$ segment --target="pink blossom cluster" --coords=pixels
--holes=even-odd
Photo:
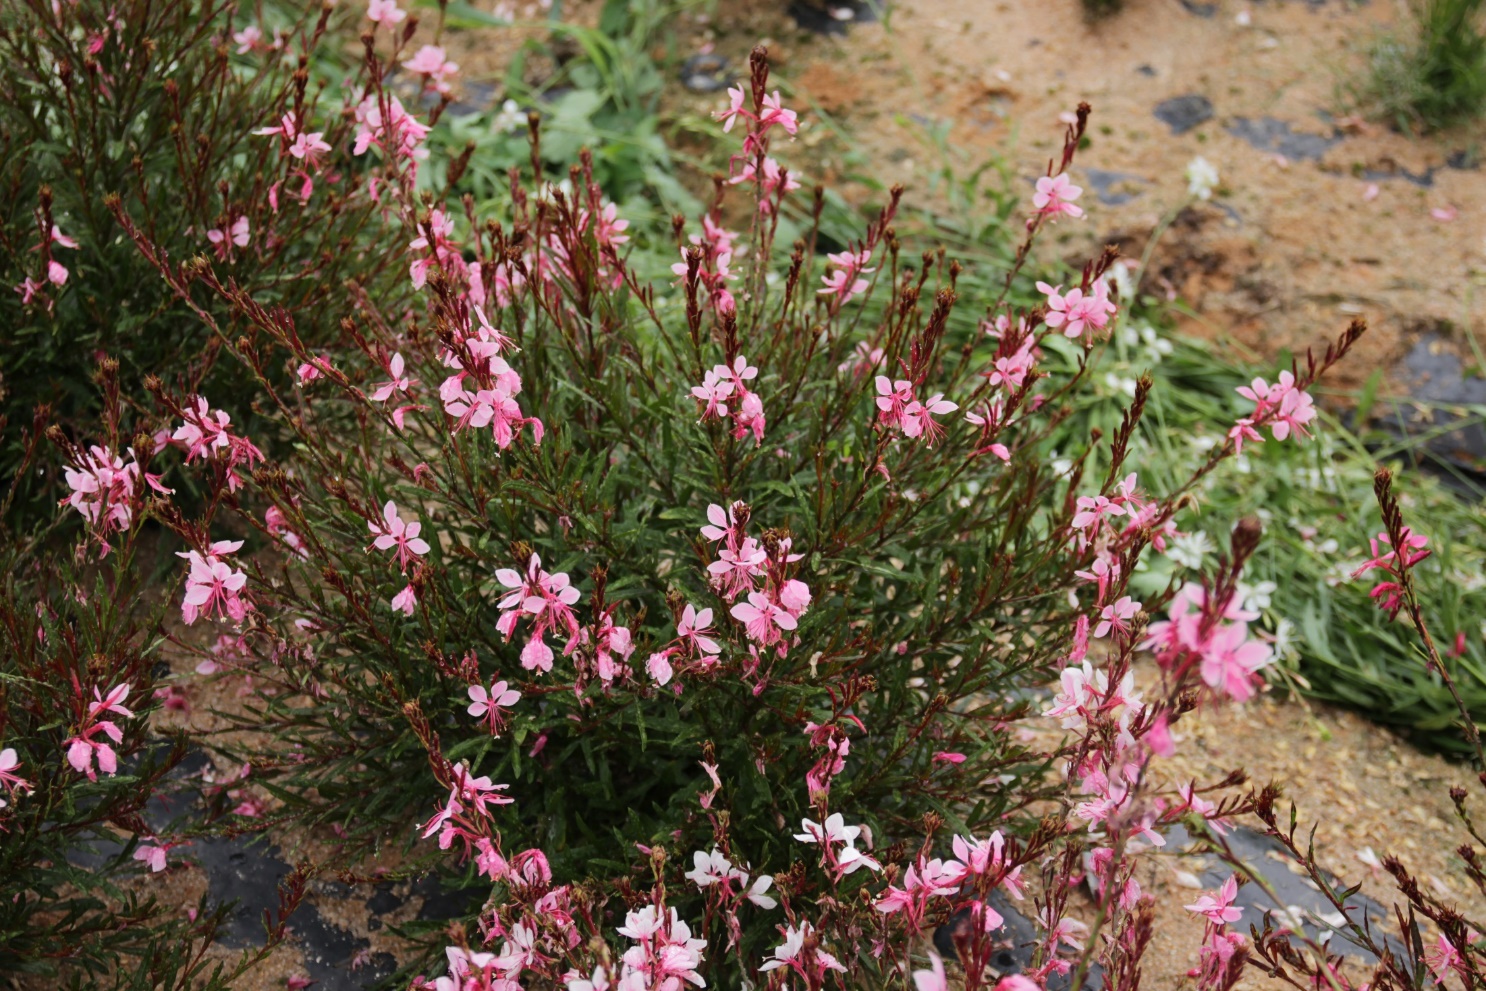
[[[1239,454],[1245,441],[1259,443],[1263,439],[1257,430],[1269,425],[1274,439],[1283,441],[1293,434],[1299,437],[1307,436],[1306,426],[1318,415],[1312,398],[1304,389],[1298,387],[1293,372],[1286,370],[1280,373],[1275,383],[1271,385],[1261,378],[1255,378],[1249,385],[1238,387],[1237,393],[1256,404],[1253,413],[1237,420],[1228,435]]]
[[[416,175],[417,163],[427,159],[430,151],[422,145],[431,128],[408,113],[396,96],[390,93],[368,94],[354,109],[354,118],[357,126],[352,154],[362,155],[375,146],[384,158],[407,169],[410,179]]]
[[[1078,550],[1096,549],[1094,572],[1078,575],[1086,580],[1097,580],[1100,574],[1118,578],[1118,568],[1109,551],[1143,530],[1154,530],[1150,540],[1158,551],[1164,550],[1166,537],[1176,533],[1175,526],[1168,520],[1158,521],[1161,511],[1161,503],[1144,497],[1139,488],[1137,474],[1131,473],[1120,480],[1109,495],[1079,496],[1076,500],[1076,511],[1070,522],[1073,543]],[[1099,585],[1101,605],[1110,580],[1107,576]]]
[[[652,653],[646,663],[646,669],[657,685],[667,686],[674,677],[678,679],[674,687],[676,693],[681,691],[680,677],[710,669],[717,664],[721,646],[715,638],[717,634],[711,627],[713,612],[712,608],[697,609],[688,602],[676,624],[677,637],[659,650]]]
[[[1116,312],[1116,305],[1109,297],[1109,283],[1101,276],[1088,285],[1075,287],[1064,293],[1061,285],[1053,286],[1041,281],[1037,281],[1037,289],[1047,297],[1047,310],[1044,321],[1048,327],[1060,330],[1067,338],[1078,339],[1088,330],[1091,334],[1105,330],[1110,317]]]
[[[698,287],[705,289],[708,306],[720,317],[736,314],[736,300],[727,285],[738,278],[730,269],[734,251],[733,243],[738,235],[715,223],[710,215],[703,215],[703,233],[689,236],[693,247],[682,251],[681,260],[671,266],[672,273],[679,277],[690,293],[693,280]]]
[[[1258,672],[1273,661],[1272,650],[1268,644],[1251,636],[1248,624],[1258,618],[1258,614],[1244,609],[1234,594],[1224,602],[1217,602],[1203,585],[1188,582],[1172,599],[1166,620],[1150,624],[1146,648],[1154,651],[1157,662],[1166,670],[1178,672],[1195,664],[1203,682],[1215,692],[1241,702],[1253,697]]]
[[[1024,898],[1020,865],[1011,866],[1003,834],[996,830],[985,841],[962,835],[953,837],[952,848],[957,859],[930,858],[922,852],[903,872],[901,885],[890,885],[875,902],[876,909],[885,914],[899,916],[912,932],[922,932],[939,898],[950,902],[950,915],[966,909],[969,914],[970,932],[986,937],[1003,927],[1005,919],[984,900],[989,891],[1000,888],[1018,900]],[[957,933],[963,940],[968,934],[962,931]],[[968,882],[972,890],[964,889]]]
[[[40,281],[28,276],[14,290],[21,295],[23,305],[30,304],[35,297],[44,290],[46,284],[60,287],[66,284],[70,274],[68,268],[52,256],[53,245],[77,250],[79,244],[72,238],[62,233],[55,223],[43,226],[46,233],[40,242],[30,250],[42,253],[45,271]]]
[[[260,136],[279,136],[281,160],[294,163],[290,167],[291,173],[302,181],[299,196],[302,202],[309,200],[313,193],[313,177],[320,169],[322,156],[333,149],[324,139],[324,132],[309,131],[295,114],[289,113],[283,115],[278,125],[256,129],[253,133]],[[270,206],[277,212],[279,183],[275,182],[269,191]],[[244,227],[244,237],[248,228]]]
[[[451,87],[449,81],[458,71],[458,65],[447,59],[444,48],[436,45],[424,45],[410,58],[403,61],[403,68],[410,72],[423,76],[425,89],[434,91],[442,95],[450,93]]]
[[[1241,932],[1230,930],[1229,925],[1241,919],[1243,909],[1232,905],[1238,891],[1237,876],[1229,876],[1216,894],[1204,894],[1193,904],[1185,906],[1187,910],[1205,919],[1206,927],[1198,965],[1188,972],[1188,976],[1196,978],[1201,988],[1230,988],[1242,971],[1243,957],[1241,951],[1247,946],[1247,940]]]
[[[178,552],[177,556],[188,559],[189,565],[182,608],[182,618],[186,625],[192,625],[200,617],[225,616],[240,623],[252,608],[251,602],[241,596],[242,590],[246,584],[246,576],[242,570],[232,568],[223,558],[240,550],[244,541],[214,541],[205,554],[196,551]]]
[[[871,249],[865,248],[859,251],[846,251],[826,256],[833,269],[829,274],[821,276],[824,288],[817,290],[818,294],[833,296],[833,305],[843,305],[856,296],[867,292],[870,284],[862,276],[874,272],[876,268],[866,267],[872,255]]]
[[[452,767],[452,782],[448,797],[434,816],[420,827],[426,839],[437,833],[440,849],[449,849],[456,839],[460,840],[467,852],[476,840],[486,835],[492,815],[491,807],[513,804],[514,800],[502,794],[510,785],[493,783],[488,776],[473,777],[465,764],[459,764]]]
[[[733,603],[729,614],[744,625],[745,634],[756,650],[773,647],[780,658],[784,657],[791,643],[788,634],[797,628],[799,618],[809,607],[812,595],[806,583],[790,576],[791,566],[801,560],[801,555],[791,552],[792,538],[786,535],[775,536],[762,542],[745,533],[751,512],[743,502],[735,502],[726,508],[716,504],[709,505],[707,512],[709,523],[701,528],[702,536],[717,546],[717,559],[707,566],[712,587],[726,602]]]
[[[907,379],[893,380],[880,374],[875,380],[878,422],[884,429],[897,432],[910,439],[923,438],[926,446],[933,447],[936,441],[944,436],[944,426],[933,418],[959,409],[957,404],[944,399],[942,394],[935,394],[920,402],[915,396],[915,384]]]
[[[204,397],[194,396],[182,410],[183,422],[169,438],[185,450],[187,465],[199,458],[215,461],[222,466],[230,493],[242,487],[244,481],[238,470],[241,466],[250,469],[265,458],[263,454],[248,438],[230,432],[230,415],[221,409],[213,410]]]
[[[96,781],[95,760],[98,769],[111,776],[117,772],[118,757],[108,742],[122,743],[123,731],[113,719],[99,718],[112,714],[131,719],[135,713],[123,704],[130,694],[130,685],[126,683],[114,686],[104,695],[94,686],[92,702],[87,702],[79,689],[79,704],[86,703],[86,711],[65,746],[67,763],[75,770],[86,775],[90,781]],[[108,739],[100,741],[100,735]]]
[[[752,431],[756,446],[760,446],[766,425],[766,418],[761,397],[746,384],[758,376],[758,368],[749,365],[746,357],[739,355],[730,364],[718,364],[705,374],[703,384],[692,388],[691,395],[697,401],[702,422],[715,418],[724,419],[731,415],[734,424],[732,432],[735,439],[741,439]],[[733,404],[730,415],[728,403]]]
[[[530,427],[534,444],[541,444],[546,429],[539,419],[525,416],[516,398],[522,390],[522,379],[500,355],[512,345],[511,341],[488,321],[481,310],[475,309],[480,324],[443,354],[443,363],[456,371],[441,383],[439,393],[446,413],[455,419],[453,429],[456,433],[468,427],[481,428],[489,426],[497,446],[501,451],[509,448],[522,428]]]
[[[110,548],[106,538],[111,532],[129,530],[144,485],[163,495],[171,495],[173,491],[162,484],[160,475],[145,472],[130,449],[131,460],[127,463],[107,447],[95,445],[88,450],[77,452],[73,462],[64,469],[64,477],[72,493],[62,502],[77,511],[91,527],[100,544],[100,556],[106,556]]]
[[[1402,529],[1402,547],[1392,548],[1389,534],[1380,531],[1370,542],[1372,557],[1351,573],[1351,578],[1356,579],[1371,570],[1378,569],[1390,577],[1378,583],[1369,594],[1394,621],[1405,603],[1403,582],[1405,572],[1430,556],[1432,552],[1425,549],[1429,537],[1414,532],[1405,525]]]
[[[572,585],[566,572],[553,574],[543,570],[540,557],[533,552],[523,573],[509,568],[496,571],[496,579],[510,592],[497,603],[501,613],[496,626],[508,642],[521,619],[527,619],[532,626],[520,655],[521,666],[527,670],[551,672],[555,655],[545,641],[545,636],[550,630],[567,631],[569,652],[578,645],[579,623],[571,608],[581,598],[578,589]]]

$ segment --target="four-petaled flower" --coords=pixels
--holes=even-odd
[[[1220,925],[1236,922],[1242,917],[1242,908],[1231,905],[1237,895],[1237,880],[1235,876],[1230,875],[1216,895],[1204,893],[1194,904],[1183,906],[1189,911],[1207,918],[1210,922]]]
[[[1072,184],[1065,172],[1054,176],[1045,176],[1037,180],[1032,204],[1039,214],[1054,218],[1061,214],[1065,214],[1076,219],[1083,215],[1083,209],[1073,203],[1083,192],[1082,188]]]

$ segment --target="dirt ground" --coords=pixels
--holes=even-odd
[[[1453,785],[1467,788],[1477,809],[1485,795],[1468,767],[1427,754],[1352,712],[1264,696],[1248,704],[1199,713],[1193,721],[1182,720],[1178,756],[1157,765],[1158,775],[1172,787],[1191,780],[1214,782],[1236,767],[1246,769],[1254,786],[1276,781],[1284,790],[1283,810],[1293,800],[1299,813],[1297,836],[1308,835],[1313,825],[1318,862],[1335,877],[1362,886],[1362,893],[1389,909],[1399,897],[1390,876],[1374,865],[1389,853],[1399,857],[1428,892],[1458,905],[1468,916],[1479,918],[1486,902],[1465,877],[1454,848],[1469,839],[1457,820],[1448,792]],[[1197,893],[1180,873],[1201,873],[1188,857],[1175,855],[1154,858],[1158,864],[1140,877],[1145,890],[1158,898],[1157,932],[1147,956],[1147,981],[1151,988],[1174,989],[1195,961],[1200,928],[1183,908]],[[1289,986],[1252,971],[1237,988],[1268,991]],[[1247,908],[1241,927],[1261,923],[1256,910]],[[1270,876],[1288,868],[1278,863],[1255,864]]]

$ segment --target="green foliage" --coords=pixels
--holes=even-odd
[[[1486,39],[1482,25],[1483,0],[1417,0],[1409,35],[1389,34],[1376,41],[1370,49],[1370,77],[1365,88],[1369,99],[1376,105],[1380,114],[1401,130],[1439,130],[1476,120],[1486,108]]]
[[[39,403],[50,407],[50,422],[86,427],[99,411],[91,373],[102,352],[118,360],[124,395],[137,395],[146,376],[159,375],[175,388],[241,390],[246,382],[238,368],[217,368],[217,345],[190,304],[167,287],[120,229],[110,205],[117,196],[123,210],[144,217],[159,248],[177,261],[212,252],[206,234],[242,216],[250,221],[251,244],[235,253],[227,271],[261,302],[292,308],[301,338],[313,344],[333,340],[339,328],[319,302],[324,287],[353,276],[373,284],[383,263],[349,250],[361,235],[368,209],[341,210],[335,191],[300,204],[298,179],[284,175],[277,138],[253,135],[253,129],[315,105],[318,93],[288,60],[233,55],[230,36],[235,5],[221,0],[137,0],[69,5],[60,21],[48,0],[18,0],[0,20],[0,283],[0,423],[0,476],[9,479],[22,455],[14,440]],[[38,250],[47,220],[79,243],[77,250],[53,244],[51,253],[70,273],[65,285],[49,285]],[[57,499],[54,472],[28,476],[16,512],[35,512],[38,501]],[[302,14],[284,27],[290,45],[312,45],[324,26]],[[206,313],[230,334],[235,321],[229,308],[205,299]],[[29,277],[45,286],[28,305],[13,288]],[[341,122],[329,135],[344,150],[350,125]],[[272,209],[268,192],[279,183],[281,210]]]
[[[520,47],[505,70],[500,106],[476,113],[447,115],[430,136],[432,184],[436,189],[448,160],[473,147],[468,166],[454,189],[482,203],[506,195],[510,167],[528,168],[531,154],[524,111],[535,111],[543,121],[539,156],[545,172],[557,180],[565,179],[581,148],[592,155],[594,180],[632,217],[654,211],[667,218],[673,212],[695,213],[698,206],[693,196],[677,181],[673,155],[664,137],[658,110],[666,69],[653,53],[675,43],[668,29],[680,11],[696,5],[697,0],[610,0],[603,8],[598,26],[592,28],[551,19],[545,36],[530,38]],[[529,65],[536,55],[558,67],[549,76],[533,82]],[[447,7],[446,25],[465,25],[454,4]],[[523,113],[513,118],[514,107]]]
[[[1455,702],[1438,675],[1430,673],[1405,616],[1392,623],[1368,593],[1377,578],[1350,579],[1351,571],[1369,557],[1368,540],[1382,529],[1373,492],[1373,473],[1379,462],[1417,467],[1424,437],[1402,440],[1376,426],[1359,433],[1329,414],[1313,438],[1298,444],[1269,442],[1247,449],[1237,466],[1243,481],[1208,481],[1197,491],[1197,505],[1177,519],[1183,531],[1203,531],[1219,548],[1237,519],[1256,514],[1267,526],[1264,541],[1245,571],[1251,588],[1268,582],[1262,622],[1271,632],[1283,629],[1277,684],[1318,699],[1357,709],[1372,719],[1411,734],[1432,747],[1458,751],[1463,747]],[[1234,390],[1257,374],[1273,379],[1273,370],[1230,362],[1219,350],[1194,340],[1159,337],[1149,322],[1137,315],[1110,345],[1119,355],[1106,366],[1120,379],[1149,371],[1156,385],[1130,465],[1161,489],[1185,477],[1246,406]],[[1462,634],[1464,653],[1445,656],[1446,665],[1476,719],[1486,721],[1486,580],[1486,506],[1477,490],[1451,490],[1427,471],[1415,470],[1405,483],[1404,510],[1416,530],[1427,535],[1434,554],[1414,570],[1441,652],[1451,651]],[[1122,396],[1117,382],[1075,422],[1107,429],[1117,422]],[[1144,587],[1153,589],[1195,574],[1178,566],[1141,575]]]
[[[221,912],[200,904],[196,920],[187,920],[178,905],[160,903],[142,882],[143,867],[131,856],[147,830],[140,816],[147,802],[185,751],[185,740],[149,740],[145,730],[156,680],[147,623],[136,623],[138,587],[128,578],[135,567],[133,544],[117,551],[109,566],[77,572],[68,566],[66,554],[40,554],[41,545],[0,529],[0,749],[15,751],[19,765],[12,771],[29,784],[0,792],[0,974],[48,977],[54,987],[141,989],[229,988],[225,970],[200,959],[221,921]],[[120,719],[119,772],[90,781],[63,758],[95,687],[103,691],[127,682],[136,719]]]

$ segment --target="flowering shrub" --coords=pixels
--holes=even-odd
[[[332,341],[340,329],[324,301],[348,277],[375,288],[384,257],[360,252],[376,207],[357,174],[324,158],[331,142],[346,143],[354,124],[334,112],[337,94],[312,81],[300,54],[315,50],[328,30],[329,8],[284,21],[272,32],[233,24],[235,5],[217,0],[132,0],[55,5],[45,0],[21,0],[0,19],[0,278],[0,321],[7,329],[0,383],[0,415],[12,425],[0,447],[0,470],[8,479],[22,454],[14,439],[38,402],[50,404],[55,418],[87,433],[99,407],[88,376],[104,352],[119,363],[124,398],[133,402],[145,374],[162,375],[180,390],[240,391],[247,381],[236,363],[219,364],[220,342],[204,332],[198,306],[231,334],[239,324],[226,307],[204,295],[180,299],[154,275],[151,265],[121,233],[109,204],[141,217],[157,251],[179,262],[198,256],[214,259],[220,272],[264,302],[294,309],[297,333],[311,345]],[[50,471],[20,479],[29,498],[58,498],[59,474]],[[296,122],[323,114],[323,132],[300,129]],[[252,133],[260,124],[276,133],[273,141]]]
[[[107,361],[101,371],[109,431],[88,449],[75,446],[54,429],[51,436],[75,467],[67,473],[74,492],[69,509],[83,515],[102,546],[106,536],[118,543],[103,566],[74,565],[49,532],[28,535],[0,522],[0,853],[0,973],[58,980],[49,986],[127,987],[223,989],[285,936],[281,925],[262,952],[249,953],[232,963],[205,958],[225,911],[202,903],[188,913],[156,898],[140,874],[164,870],[168,844],[156,837],[144,817],[145,807],[186,753],[186,739],[151,736],[146,726],[168,689],[156,670],[155,639],[149,635],[165,602],[140,590],[149,552],[143,524],[156,480],[147,456],[137,458],[119,432],[116,366]],[[38,428],[22,437],[22,471],[30,470],[43,439]],[[0,521],[8,519],[16,489],[12,485],[0,506]]]
[[[1215,823],[1253,807],[1253,800],[1155,793],[1144,772],[1174,745],[1170,726],[1202,698],[1245,700],[1271,657],[1236,592],[1259,529],[1245,522],[1213,572],[1137,602],[1129,582],[1142,558],[1169,552],[1183,495],[1246,444],[1299,442],[1316,414],[1307,391],[1363,330],[1244,392],[1254,407],[1181,487],[1153,495],[1123,465],[1151,389],[1141,380],[1114,434],[1074,437],[1054,464],[1048,449],[1120,309],[1106,251],[1071,284],[1026,286],[1021,269],[1040,230],[1080,212],[1068,173],[1089,113],[1080,107],[999,293],[967,313],[958,289],[963,267],[934,252],[909,256],[893,228],[899,190],[847,249],[815,261],[823,197],[798,205],[801,183],[775,155],[799,122],[769,85],[762,50],[718,117],[741,136],[730,179],[695,230],[678,217],[669,285],[651,282],[649,257],[581,162],[567,191],[514,174],[499,216],[417,195],[426,127],[384,88],[389,5],[374,5],[365,89],[340,140],[306,114],[259,129],[285,158],[349,155],[401,241],[416,306],[354,286],[328,304],[351,346],[311,347],[297,330],[298,309],[268,304],[209,261],[173,262],[147,226],[115,206],[125,231],[180,299],[215,298],[241,332],[197,306],[218,341],[248,368],[294,454],[279,457],[240,423],[242,396],[211,396],[153,379],[155,453],[208,493],[197,514],[157,501],[151,512],[186,543],[180,624],[230,627],[231,659],[182,632],[176,645],[255,683],[253,780],[310,820],[335,827],[350,865],[390,834],[412,840],[416,859],[489,896],[453,935],[436,988],[511,987],[520,979],[585,987],[669,988],[746,979],[776,987],[873,984],[918,966],[930,931],[945,920],[968,986],[1021,991],[1100,962],[1133,989],[1150,924],[1131,855],[1176,820]],[[149,484],[147,468],[114,467],[109,450],[75,469],[77,503],[100,553],[116,519],[101,492]],[[990,895],[1032,900],[1041,935],[1031,970],[998,980],[984,968],[1003,925]],[[1193,906],[1208,919],[1201,983],[1229,987],[1245,955],[1222,892]],[[1097,893],[1102,942],[1068,913],[1069,894],[1086,878]],[[1031,749],[1013,728],[1048,716],[1070,734],[1052,751]],[[1135,686],[1134,657],[1152,651],[1158,678],[1149,700]],[[806,225],[787,254],[775,243],[785,215],[802,210]],[[912,972],[920,990],[946,986],[941,958]],[[1026,691],[1061,674],[1061,691],[1044,707]],[[426,84],[437,90],[452,70],[429,57]]]

